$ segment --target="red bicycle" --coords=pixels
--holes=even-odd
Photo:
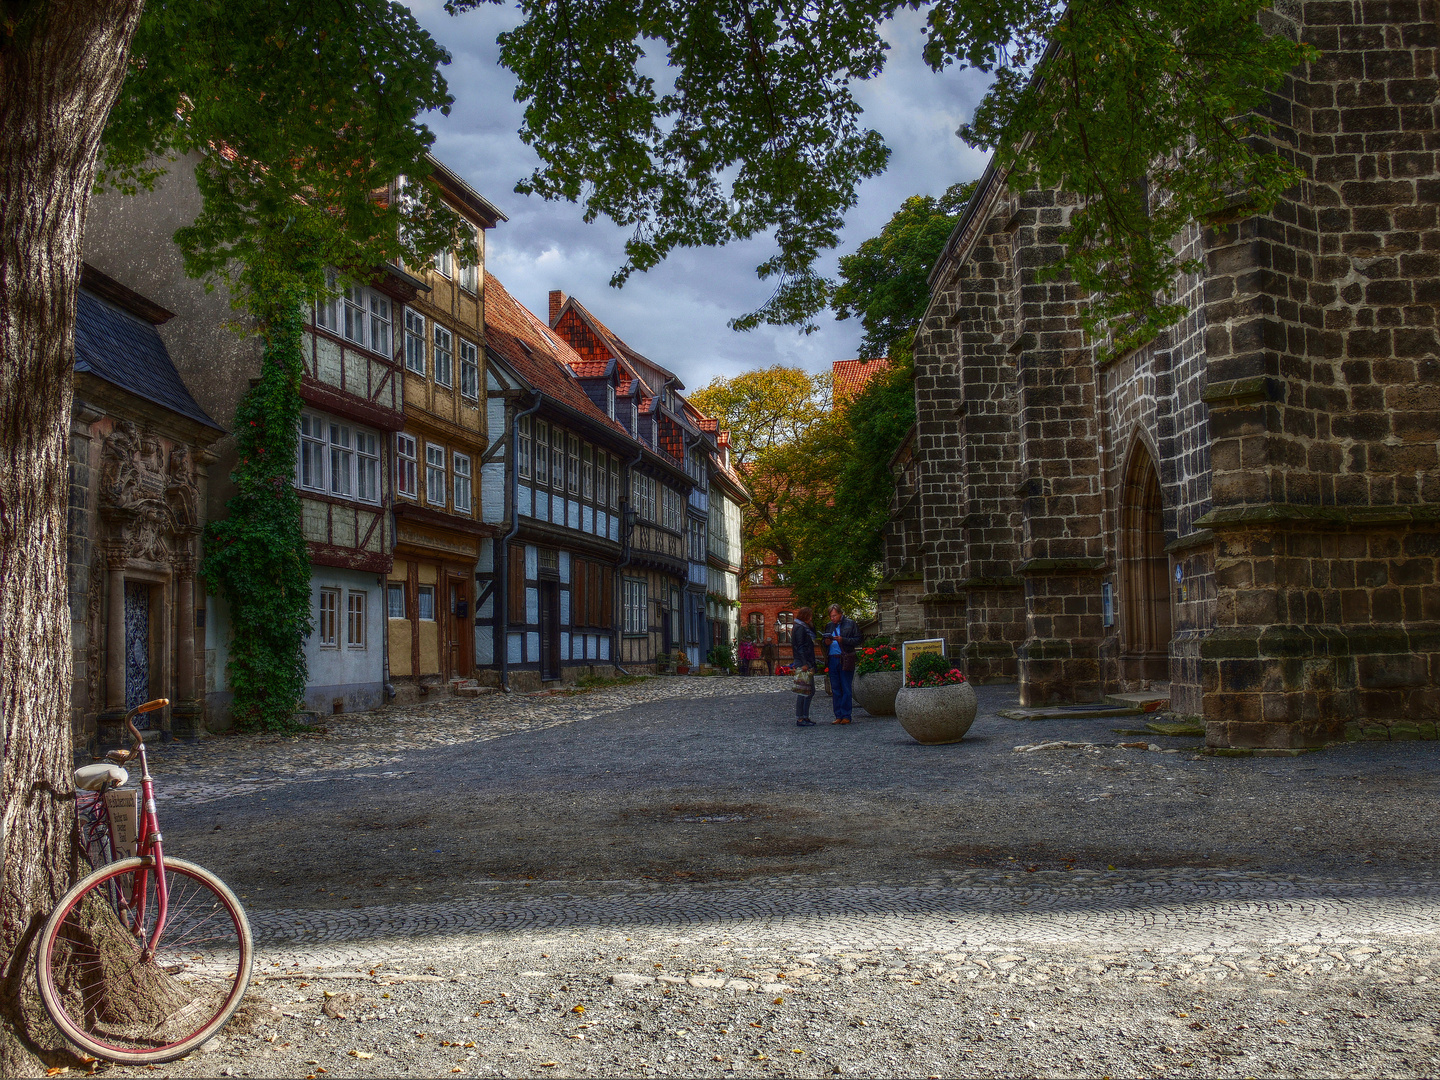
[[[111,751],[104,761],[75,770],[76,790],[90,792],[91,839],[100,839],[102,865],[73,886],[50,916],[40,938],[37,960],[38,983],[46,1011],[66,1037],[93,1056],[124,1064],[161,1063],[186,1055],[215,1035],[240,1005],[251,976],[253,945],[248,921],[234,893],[212,873],[191,863],[165,857],[144,742],[133,717],[168,706],[168,699],[156,699],[129,710],[124,719],[135,740],[132,749]],[[124,765],[137,759],[142,773],[137,806]]]

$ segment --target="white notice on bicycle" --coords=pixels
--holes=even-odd
[[[136,847],[138,828],[138,791],[131,789],[114,789],[106,792],[104,796],[112,825],[117,858],[132,856],[136,853]]]

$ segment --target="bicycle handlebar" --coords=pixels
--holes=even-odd
[[[169,705],[169,699],[160,698],[149,701],[137,706],[126,713],[124,719],[134,738],[137,750],[143,743],[143,738],[133,722],[133,717],[138,714],[143,714],[156,711]]]

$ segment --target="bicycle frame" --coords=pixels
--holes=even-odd
[[[130,922],[129,930],[137,935],[143,934],[148,878],[151,873],[155,873],[157,912],[154,932],[149,941],[144,943],[143,958],[147,961],[153,958],[163,934],[168,910],[168,883],[165,871],[162,835],[160,831],[156,809],[154,781],[148,769],[148,759],[143,738],[132,720],[135,715],[155,711],[168,705],[170,701],[162,698],[147,702],[127,712],[124,719],[136,742],[130,751],[117,751],[108,756],[123,763],[138,755],[141,768],[141,801],[136,830],[136,855],[150,861],[135,872],[129,903],[120,900],[128,910],[122,913]],[[111,822],[112,851],[116,845]]]

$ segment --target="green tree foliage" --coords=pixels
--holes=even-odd
[[[387,0],[149,0],[132,44],[130,69],[106,129],[100,183],[128,190],[151,185],[169,167],[194,167],[204,203],[196,220],[176,234],[191,275],[228,282],[237,301],[266,323],[291,296],[291,286],[310,298],[325,292],[327,266],[367,279],[380,264],[401,256],[419,266],[447,245],[474,252],[474,240],[433,187],[422,182],[431,170],[425,158],[434,136],[416,117],[432,108],[447,114],[453,100],[438,69],[450,59],[401,4]],[[411,179],[405,199],[386,198],[392,183],[403,174]]]
[[[303,644],[310,631],[309,560],[293,478],[300,408],[302,308],[336,287],[327,274],[335,267],[345,280],[369,281],[381,265],[398,257],[419,266],[444,247],[475,255],[475,239],[429,184],[427,154],[434,136],[416,117],[430,108],[447,112],[452,101],[438,68],[449,59],[401,4],[379,0],[150,0],[134,39],[130,69],[106,131],[101,182],[126,190],[152,185],[167,168],[193,168],[203,202],[197,218],[175,234],[189,274],[229,286],[234,303],[250,313],[265,341],[260,381],[240,403],[234,422],[239,462],[231,475],[238,492],[206,534],[205,581],[229,606],[233,635],[227,672],[238,724],[279,730],[291,726],[307,680]],[[401,176],[406,178],[404,198],[390,198]]]
[[[719,421],[720,428],[731,432],[731,461],[744,477],[752,499],[742,518],[742,547],[746,571],[773,559],[783,567],[794,557],[786,525],[796,517],[796,507],[807,504],[817,462],[795,452],[815,427],[825,422],[830,414],[830,375],[812,375],[799,369],[778,365],[716,380],[688,397],[693,406]]]
[[[940,198],[916,195],[908,198],[876,237],[863,241],[856,252],[839,258],[840,282],[832,293],[831,306],[837,319],[859,318],[864,332],[858,353],[863,360],[887,357],[897,366],[908,366],[912,340],[930,300],[929,274],[938,260],[961,212],[974,192],[976,182],[952,185]]]
[[[1013,187],[1060,185],[1081,199],[1056,273],[1067,273],[1100,297],[1085,315],[1092,330],[1123,344],[1174,317],[1175,241],[1184,226],[1237,202],[1267,209],[1302,174],[1264,144],[1269,125],[1254,113],[1270,90],[1312,51],[1262,25],[1263,0],[1071,0],[849,0],[806,5],[764,0],[517,0],[525,21],[500,37],[501,61],[518,77],[517,98],[527,104],[522,135],[543,162],[518,190],[583,204],[586,221],[603,216],[634,230],[613,283],[655,266],[673,250],[773,235],[777,250],[756,271],[777,286],[767,303],[733,323],[744,330],[765,322],[811,328],[834,288],[815,269],[817,259],[835,244],[860,182],[883,171],[890,153],[878,133],[865,129],[851,86],[881,74],[885,59],[884,24],[902,8],[928,8],[926,59],[933,68],[971,67],[994,75],[992,90],[960,134],[974,146],[992,150]],[[505,0],[447,0],[451,13]],[[663,56],[669,79],[649,75]]]
[[[892,368],[879,374],[796,447],[798,458],[824,463],[823,488],[818,486],[794,519],[783,522],[792,553],[788,572],[799,602],[817,609],[837,599],[849,610],[862,611],[868,607],[880,582],[884,528],[890,516],[894,485],[889,463],[914,421],[913,375],[909,367]]]

